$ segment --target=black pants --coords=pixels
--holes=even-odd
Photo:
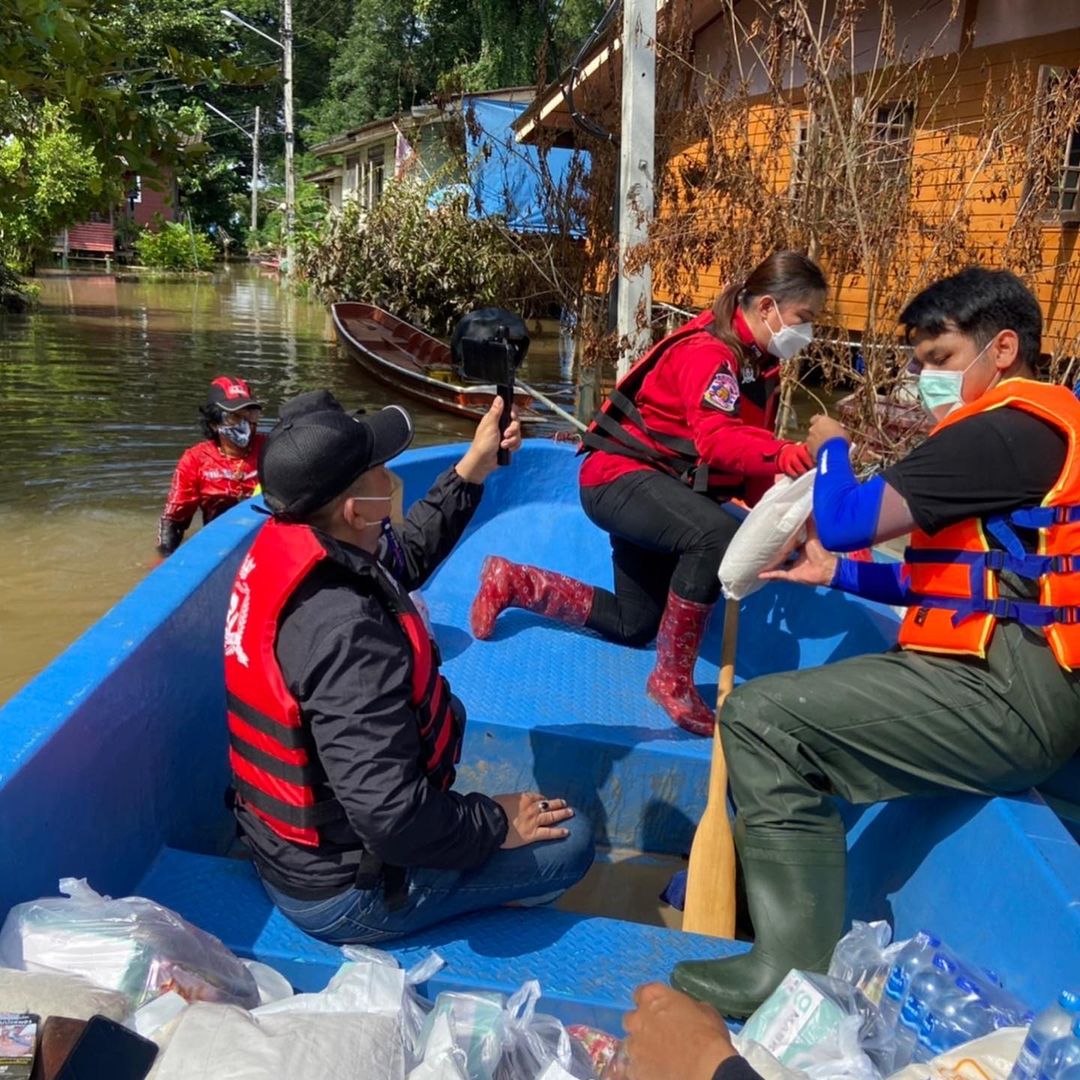
[[[695,492],[671,476],[651,469],[631,472],[607,484],[581,488],[581,502],[588,517],[610,535],[614,573],[615,593],[597,588],[587,626],[613,641],[642,646],[655,638],[669,590],[684,599],[701,603],[714,603],[719,595],[718,567],[739,522],[713,498]]]

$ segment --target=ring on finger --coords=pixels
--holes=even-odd
[[[544,813],[549,811],[550,805],[547,800],[541,800],[538,805],[538,809],[540,813]]]

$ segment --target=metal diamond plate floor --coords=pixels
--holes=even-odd
[[[569,1022],[590,1023],[618,1032],[620,1014],[630,1007],[630,993],[641,982],[667,979],[673,965],[681,960],[743,952],[745,945],[657,927],[575,915],[548,908],[502,908],[451,921],[386,946],[407,967],[436,950],[447,966],[426,987],[431,996],[448,989],[494,989],[508,994],[532,977],[540,981],[544,994],[541,1008]],[[271,964],[301,990],[320,990],[344,960],[340,950],[309,938],[272,907],[249,862],[181,852],[165,848],[135,891],[153,898],[214,935],[239,954]]]

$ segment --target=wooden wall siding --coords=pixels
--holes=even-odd
[[[1080,28],[970,50],[935,62],[935,91],[925,95],[936,102],[931,115],[928,102],[917,102],[912,144],[915,207],[922,217],[938,225],[954,216],[965,223],[964,235],[979,261],[992,266],[1001,266],[1001,250],[1015,219],[1024,189],[1019,177],[1023,148],[1020,138],[1004,146],[994,161],[986,164],[977,134],[983,127],[988,81],[995,90],[1003,88],[1017,71],[1027,80],[1027,98],[1033,101],[1040,65],[1080,68]],[[1080,356],[1080,255],[1077,230],[1048,220],[1042,229],[1041,268],[1035,281],[1047,322],[1045,349]],[[845,328],[862,331],[868,314],[866,282],[851,276],[836,282],[833,308]],[[766,153],[769,134],[777,125],[774,110],[763,101],[750,109],[746,141],[756,153]],[[709,304],[723,284],[715,267],[706,264],[689,271],[681,284],[691,290],[696,304]],[[770,166],[778,190],[790,186],[794,129]],[[919,256],[932,241],[915,236],[907,241],[909,277],[917,278]],[[672,161],[677,169],[702,155],[704,144],[686,147]],[[661,205],[659,214],[671,213],[673,207]],[[878,313],[892,319],[896,311]],[[708,210],[700,199],[698,213]]]

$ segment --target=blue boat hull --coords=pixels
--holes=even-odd
[[[224,858],[234,833],[222,796],[227,783],[221,653],[223,612],[234,572],[263,517],[246,504],[196,535],[0,711],[5,748],[0,757],[0,914],[14,903],[55,891],[59,876],[86,876],[97,889],[117,895],[140,889],[220,934],[234,948],[284,966],[299,986],[323,983],[338,955],[308,941],[271,911],[246,865]],[[459,786],[493,792],[531,787],[566,796],[592,817],[599,843],[657,853],[685,853],[706,797],[709,743],[677,730],[642,694],[653,651],[622,648],[513,611],[501,617],[493,641],[475,642],[467,630],[467,612],[484,554],[499,553],[600,582],[611,580],[607,538],[588,522],[578,505],[575,459],[566,447],[536,442],[490,480],[483,504],[462,543],[424,589],[449,679],[471,714]],[[889,917],[900,936],[930,926],[962,953],[997,971],[1032,1006],[1051,998],[1080,968],[1080,847],[1037,794],[1009,799],[952,798],[845,809],[851,855],[850,916]],[[449,925],[396,948],[404,958],[435,944],[451,961],[439,985],[501,985],[533,969],[546,982],[549,1007],[565,1017],[612,1023],[638,976],[661,977],[674,959],[735,949],[730,943],[554,912],[498,912]],[[895,636],[896,613],[837,594],[783,587],[764,590],[743,604],[738,677],[825,663],[887,646]],[[396,466],[412,499],[460,455],[460,447],[439,447],[407,453]],[[696,671],[704,696],[715,693],[719,619]],[[1053,794],[1075,803],[1075,781],[1064,775]],[[491,935],[513,926],[495,950]]]

